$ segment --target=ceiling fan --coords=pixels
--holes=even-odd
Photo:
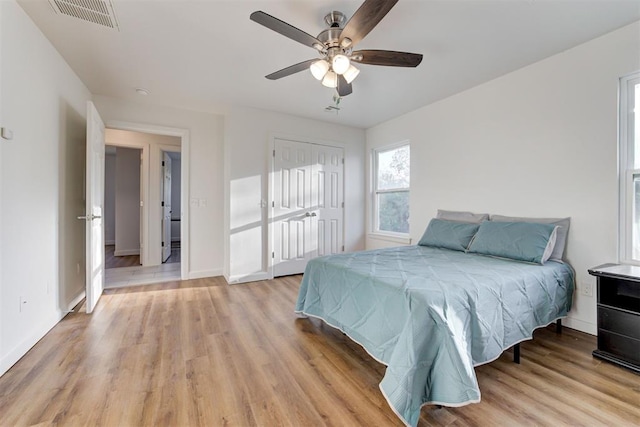
[[[267,79],[276,80],[309,68],[314,77],[325,86],[336,89],[340,98],[352,93],[352,83],[360,71],[351,63],[403,67],[418,67],[424,55],[411,53],[382,50],[353,50],[354,46],[358,43],[379,23],[399,0],[366,0],[345,25],[346,18],[343,13],[334,11],[325,16],[325,22],[329,27],[315,37],[262,11],[252,12],[250,19],[295,41],[316,49],[322,58],[311,59],[282,69],[266,76]]]

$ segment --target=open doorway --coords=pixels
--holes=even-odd
[[[140,207],[141,195],[141,166],[142,150],[138,148],[105,145],[105,182],[104,207],[103,211],[105,236],[105,269],[136,267],[141,266],[141,211]]]
[[[172,228],[180,230],[183,210],[181,201],[183,190],[181,152],[182,138],[178,136],[148,133],[139,131],[107,128],[105,132],[106,147],[105,158],[105,217],[105,288],[128,286],[182,279],[181,245],[184,239],[180,231],[172,232]],[[128,243],[126,247],[122,245],[123,239]],[[165,200],[165,186],[168,198]],[[164,232],[165,222],[168,233]]]
[[[161,184],[162,204],[162,260],[163,264],[179,263],[180,259],[181,235],[180,236],[181,220],[180,216],[181,208],[181,153],[178,151],[162,151],[162,164],[163,178]]]

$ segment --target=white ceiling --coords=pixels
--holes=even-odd
[[[202,111],[218,112],[229,105],[254,107],[366,128],[487,81],[577,45],[640,19],[640,0],[401,0],[357,48],[397,50],[424,54],[422,64],[416,69],[362,65],[360,74],[353,84],[354,93],[341,101],[339,114],[325,112],[324,108],[333,103],[333,90],[324,87],[306,71],[275,81],[266,80],[264,76],[285,67],[317,56],[314,50],[291,40],[249,20],[250,12],[262,10],[315,36],[324,29],[323,16],[331,10],[340,10],[350,18],[362,1],[340,0],[289,1],[203,0],[113,0],[119,27],[117,31],[55,13],[46,0],[17,0],[93,93],[161,105],[167,105]],[[136,87],[145,87],[151,93],[144,98],[134,92]]]

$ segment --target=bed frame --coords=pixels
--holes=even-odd
[[[514,363],[520,364],[520,354],[521,356],[520,347],[520,343],[514,345],[513,350],[513,359]],[[556,323],[556,333],[561,335],[562,331],[562,320],[557,318]]]

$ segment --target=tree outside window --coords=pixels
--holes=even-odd
[[[374,205],[376,222],[374,231],[407,234],[409,233],[409,202],[410,180],[410,146],[408,144],[389,149],[382,149],[375,152],[375,201]]]

